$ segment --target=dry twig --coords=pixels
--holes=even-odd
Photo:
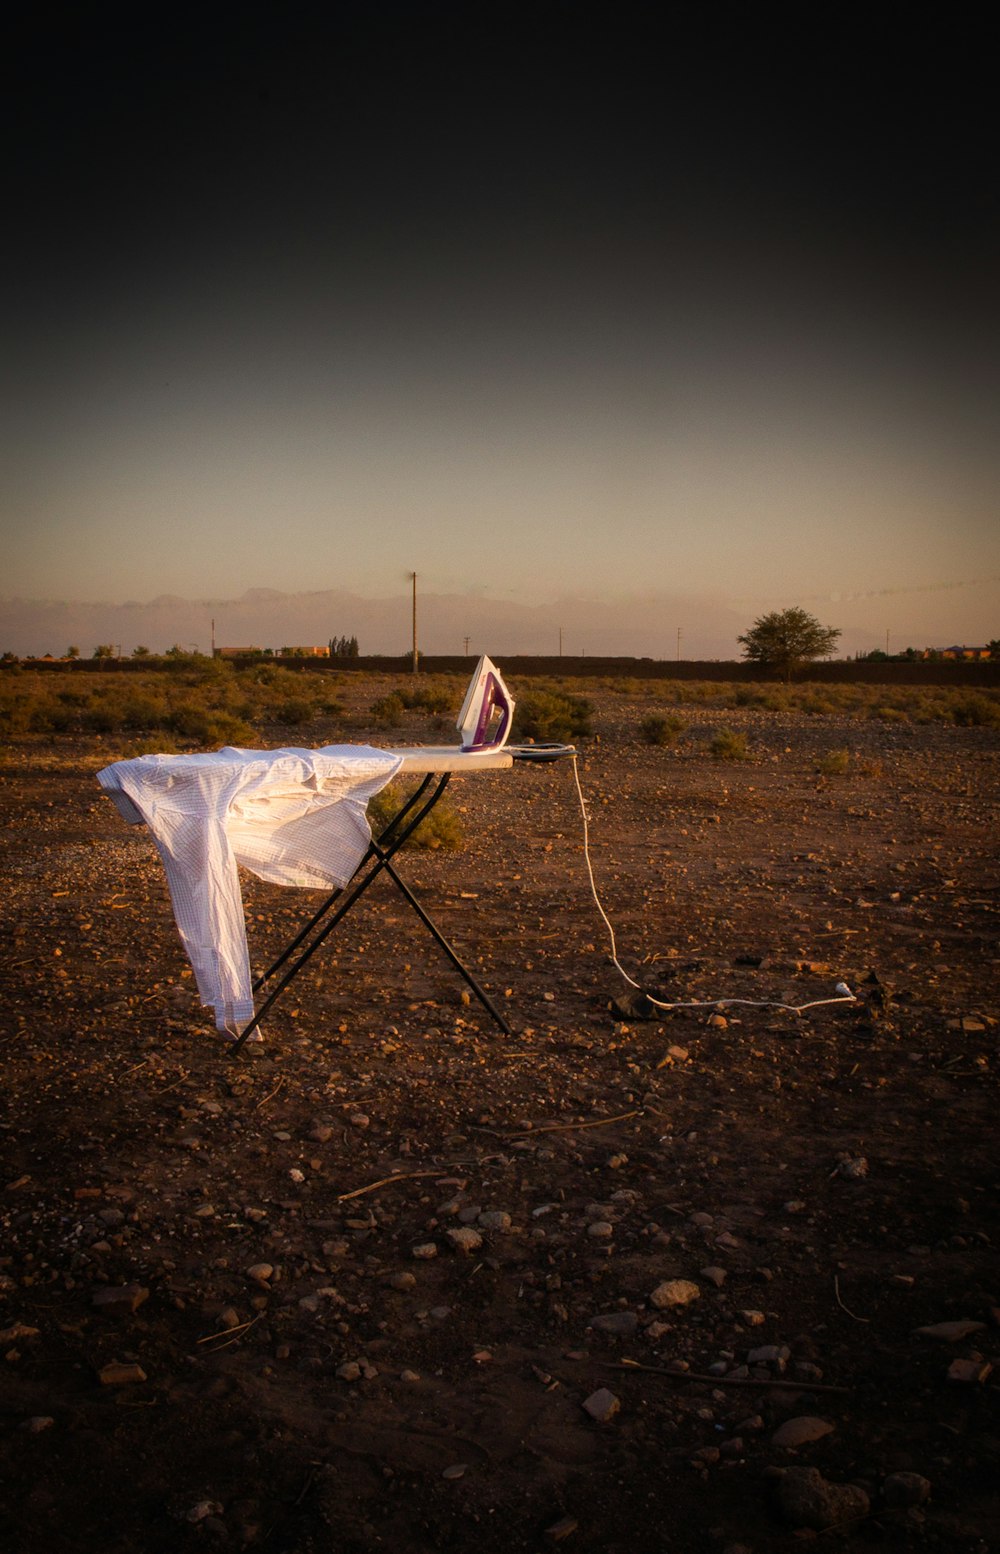
[[[636,1109],[613,1117],[598,1119],[588,1122],[543,1125],[539,1127],[519,1131],[506,1136],[511,1139],[531,1137],[555,1131],[580,1131],[605,1126],[630,1119],[640,1115],[642,1109]]]
[[[404,1173],[397,1173],[368,1185],[337,1196],[337,1202],[345,1202],[399,1181],[417,1178],[422,1178],[441,1175],[441,1167],[435,1169]]]
[[[779,1388],[787,1390],[842,1394],[848,1394],[851,1389],[830,1384],[800,1381],[789,1378],[766,1378],[762,1379],[747,1377],[719,1376],[691,1371],[678,1372],[661,1367],[648,1366],[634,1361],[626,1361],[619,1363],[601,1361],[603,1368],[633,1371],[663,1376],[676,1381],[696,1381],[713,1385],[761,1388]]]
[[[858,1322],[866,1325],[870,1324],[870,1319],[858,1316],[845,1305],[840,1296],[838,1275],[834,1274],[834,1291],[838,1306],[850,1317],[854,1320]]]

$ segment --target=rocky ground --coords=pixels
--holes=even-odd
[[[112,742],[8,746],[0,766],[4,958],[0,1307],[4,1548],[55,1554],[243,1548],[286,1554],[404,1551],[780,1551],[800,1547],[996,1549],[1000,1524],[1000,1265],[998,1261],[997,734],[751,712],[696,713],[676,750],[641,744],[642,696],[582,685],[597,711],[580,763],[595,875],[626,972],[666,1001],[709,1000],[697,1010],[657,1011],[622,982],[589,889],[571,765],[529,766],[452,785],[467,840],[461,852],[410,853],[400,867],[504,1009],[515,1034],[506,1037],[473,1002],[402,900],[380,882],[268,1019],[265,1042],[234,1061],[195,1002],[152,843],[99,795],[92,774],[120,752]],[[245,880],[254,959],[264,964],[316,900]],[[748,734],[751,761],[712,761],[705,738],[720,723]],[[797,1005],[830,997],[843,979],[860,998],[799,1013],[710,1002],[735,997]],[[817,776],[816,760],[841,747],[852,751],[845,774]],[[357,684],[357,740],[376,686]],[[311,727],[310,743],[344,734]]]

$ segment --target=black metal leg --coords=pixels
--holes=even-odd
[[[435,775],[429,773],[396,815],[371,844],[348,885],[332,893],[291,943],[254,985],[255,992],[287,963],[315,929],[320,929],[292,963],[231,1048],[232,1056],[237,1055],[284,990],[378,875],[385,870],[482,1004],[505,1033],[510,1034],[511,1028],[394,868],[391,860],[438,802],[450,780],[450,773],[439,774],[431,796],[421,803]]]
[[[257,978],[252,987],[253,992],[257,993],[289,959],[334,906],[350,883],[346,886],[335,889],[301,930],[264,973]],[[428,774],[395,816],[391,818],[377,839],[370,843],[352,878],[362,873],[365,867],[376,854],[376,846],[381,847],[395,829],[400,826],[424,794],[432,779],[432,774]],[[440,794],[435,794],[433,801],[435,804]],[[421,813],[421,820],[429,810]]]

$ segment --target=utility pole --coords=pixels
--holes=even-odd
[[[211,624],[211,655],[214,660],[216,653],[215,624],[215,619],[212,617]]]
[[[680,662],[680,649],[681,645],[682,629],[678,626],[676,633],[676,660]]]
[[[465,656],[468,656],[470,640],[470,638],[467,634],[463,639],[464,643],[464,648]]]
[[[560,625],[559,629],[559,657],[563,657],[563,629]]]
[[[888,658],[889,654],[890,632],[889,627],[886,630],[886,648],[885,646],[886,657]]]
[[[415,675],[418,670],[417,625],[417,575],[415,571],[411,574],[412,582],[412,671]]]

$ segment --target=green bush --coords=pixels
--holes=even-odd
[[[402,720],[404,705],[399,695],[395,693],[391,693],[371,703],[370,714],[376,722],[385,727],[390,728],[398,727]]]
[[[641,720],[639,730],[641,740],[648,745],[666,747],[675,745],[680,734],[687,726],[684,720],[676,716],[671,715],[651,714]]]
[[[716,760],[745,760],[749,758],[746,735],[727,728],[721,728],[712,739],[709,747],[712,758]]]
[[[442,799],[404,844],[406,848],[437,850],[457,850],[462,847],[464,840],[460,818],[446,799]],[[381,790],[369,801],[366,813],[376,838],[397,812],[417,784],[394,782]]]
[[[975,693],[972,693],[956,698],[951,708],[952,719],[956,725],[966,727],[980,726],[995,727],[1000,726],[1000,706],[983,695]]]
[[[516,739],[533,739],[545,742],[566,742],[577,736],[587,736],[591,731],[590,717],[592,709],[590,703],[581,697],[560,692],[530,690],[517,700],[513,733]]]
[[[815,767],[817,773],[824,776],[831,776],[842,775],[847,772],[850,762],[850,753],[845,747],[831,751],[816,760]]]

